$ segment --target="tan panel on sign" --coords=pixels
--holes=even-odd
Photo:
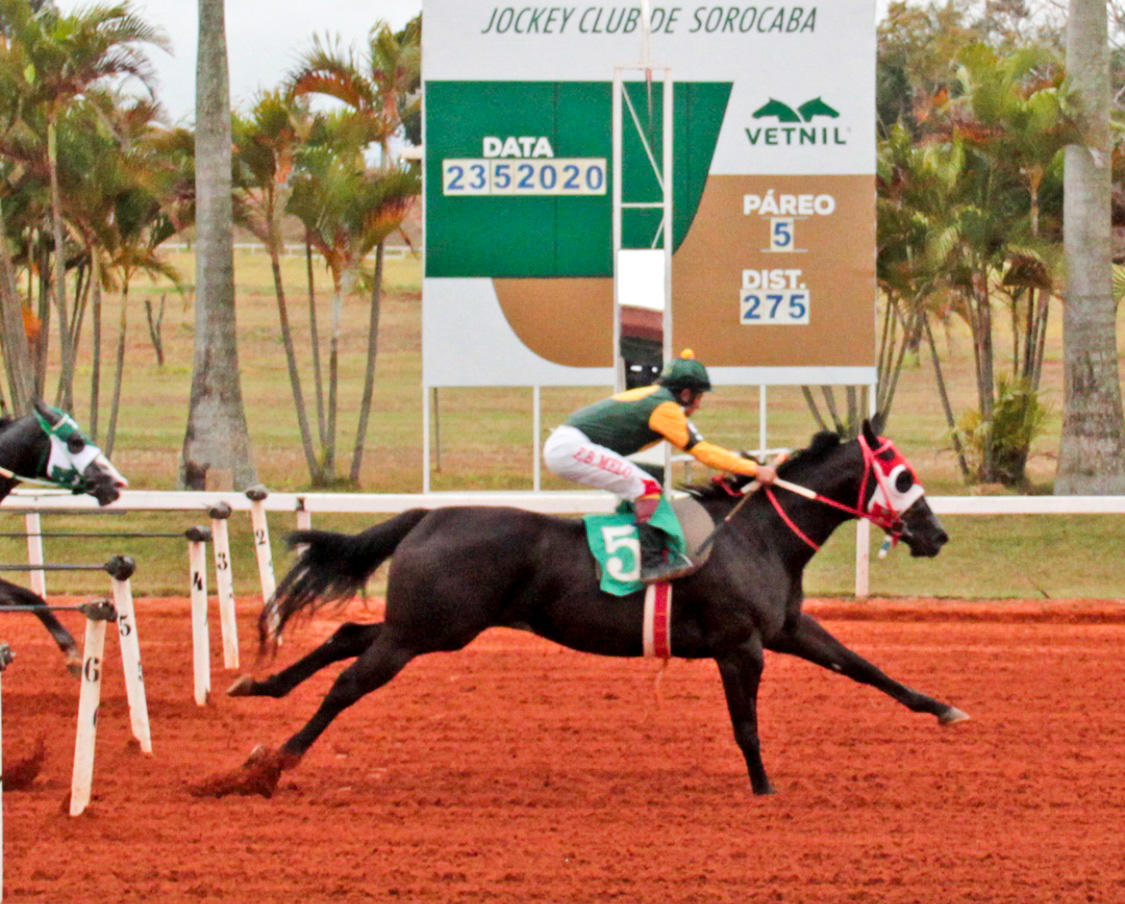
[[[711,175],[696,217],[673,262],[673,346],[692,348],[708,366],[873,366],[875,362],[875,281],[873,249],[875,245],[875,189],[872,176],[785,176]],[[740,319],[740,297],[746,271],[799,271],[799,275],[775,277],[808,288],[809,323],[745,325]],[[770,251],[771,219],[791,218],[792,252]],[[744,197],[790,204],[777,214],[744,213]]]
[[[494,279],[494,286],[500,306],[510,326],[523,343],[534,353],[551,362],[572,367],[611,367],[613,363],[613,280],[608,278],[545,279]]]

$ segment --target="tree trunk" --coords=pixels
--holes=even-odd
[[[324,476],[315,455],[297,363],[291,328],[288,317],[287,305],[282,278],[277,235],[272,235],[270,241],[269,251],[274,282],[283,346],[285,350],[288,372],[295,405],[302,445],[311,480],[315,486],[324,484]]]
[[[63,226],[60,191],[58,181],[57,130],[53,112],[48,122],[48,163],[52,216],[54,292],[60,340],[61,377],[58,401],[63,410],[70,411],[72,407],[73,391],[73,358],[70,345],[66,307],[66,276],[65,239]]]
[[[369,323],[369,330],[365,370],[364,388],[360,408],[359,421],[351,466],[350,477],[352,483],[358,485],[359,481],[370,410],[373,395],[381,303],[381,289],[383,280],[384,242],[380,241],[376,247],[375,265]]]
[[[92,441],[97,442],[100,385],[102,306],[100,261],[96,250],[93,249],[91,258],[92,320],[92,351],[89,430]]]
[[[223,0],[199,0],[199,29],[196,83],[196,289],[193,375],[186,432],[183,447],[180,484],[184,489],[206,489],[209,469],[228,471],[234,487],[241,490],[258,482],[253,465],[241,391],[236,331],[233,253],[233,212],[231,188],[231,116]]]
[[[127,328],[128,294],[128,276],[123,279],[124,284],[122,290],[121,302],[119,316],[119,327],[115,361],[114,381],[104,450],[107,456],[111,456],[114,446],[119,412],[123,378]]]
[[[1106,5],[1103,0],[1070,0],[1067,33],[1067,69],[1087,116],[1087,145],[1066,147],[1064,185],[1064,247],[1068,274],[1063,319],[1064,351],[1064,411],[1055,494],[1125,494],[1125,417],[1122,406],[1111,267],[1111,194],[1110,87]]]
[[[968,484],[971,478],[970,471],[959,436],[954,415],[950,401],[932,331],[927,314],[923,310],[921,314],[922,326],[931,350],[931,354],[939,396],[950,432],[952,442],[964,480]]]
[[[354,279],[350,270],[338,275],[334,274],[334,293],[332,301],[331,333],[329,343],[327,423],[327,441],[324,447],[324,471],[326,480],[335,481],[336,472],[337,417],[339,380],[339,354],[344,296],[353,285]]]
[[[6,222],[0,204],[0,348],[3,354],[13,417],[30,413],[32,400],[35,395],[34,367],[25,329],[21,306],[7,239]]]
[[[319,339],[318,321],[316,311],[316,299],[312,247],[306,235],[305,249],[308,290],[310,341],[319,436],[322,447],[327,446],[328,438],[325,411]]]

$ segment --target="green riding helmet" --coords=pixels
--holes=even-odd
[[[695,392],[711,391],[712,387],[706,368],[696,359],[691,349],[685,349],[679,357],[667,363],[657,382],[675,392],[685,389],[689,389]]]

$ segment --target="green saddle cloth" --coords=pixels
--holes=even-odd
[[[584,516],[588,543],[592,554],[601,567],[600,590],[618,596],[624,596],[640,591],[644,586],[640,581],[641,557],[634,505],[623,500],[614,514],[605,515]],[[650,523],[665,534],[667,548],[674,553],[687,554],[685,535],[677,516],[667,498],[662,498]]]

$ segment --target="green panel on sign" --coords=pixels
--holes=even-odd
[[[612,84],[607,82],[426,82],[426,274],[432,277],[466,276],[512,278],[609,277],[612,273]],[[729,83],[694,83],[675,85],[675,235],[677,247],[690,227],[702,193],[731,88]],[[660,187],[630,117],[626,113],[623,144],[626,200],[660,200]],[[627,87],[646,131],[654,132],[653,153],[660,160],[662,97],[657,83],[650,112],[647,87],[640,82]],[[623,222],[625,247],[649,247],[659,225],[659,211],[632,211]]]

